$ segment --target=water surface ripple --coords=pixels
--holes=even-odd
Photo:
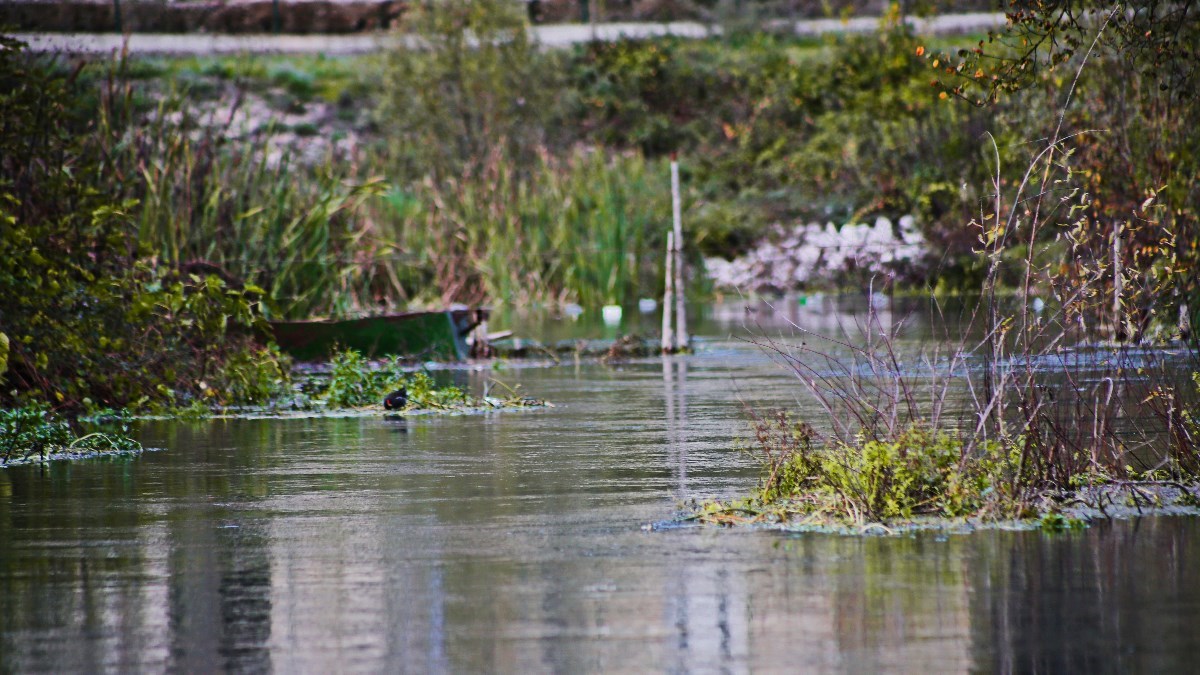
[[[1167,517],[1097,524],[1077,534],[993,531],[948,536],[930,532],[895,538],[695,529],[644,531],[642,525],[673,516],[681,499],[746,492],[756,480],[752,460],[733,448],[747,427],[737,397],[761,405],[795,405],[795,383],[753,347],[714,330],[698,355],[684,358],[511,370],[502,374],[558,408],[456,417],[220,420],[145,424],[143,442],[168,449],[134,458],[0,470],[0,671],[7,672],[690,672],[1167,672],[1192,670],[1200,603],[1200,521]]]

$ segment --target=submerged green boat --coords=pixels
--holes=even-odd
[[[337,349],[354,349],[369,357],[399,356],[419,360],[459,361],[481,354],[479,341],[469,341],[468,337],[480,325],[486,326],[489,310],[482,308],[463,308],[454,310],[412,312],[343,320],[274,321],[270,324],[275,340],[284,351],[301,361],[326,360]]]

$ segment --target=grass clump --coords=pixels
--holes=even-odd
[[[850,442],[822,436],[808,424],[794,421],[786,412],[778,411],[770,416],[754,416],[755,447],[761,456],[764,476],[753,496],[737,502],[708,504],[700,515],[701,520],[719,523],[766,521],[795,521],[855,524],[907,522],[919,517],[938,518],[978,517],[988,514],[1008,516],[1020,510],[1006,489],[1006,477],[1014,468],[1014,456],[994,446],[971,455],[958,435],[914,422],[887,439],[859,437]]]
[[[913,424],[889,440],[861,439],[855,444],[820,439],[809,425],[792,423],[782,412],[773,419],[756,419],[756,435],[770,467],[757,495],[763,503],[786,503],[786,508],[807,514],[845,513],[855,522],[910,519],[917,515],[957,517],[979,513],[998,492],[993,489],[999,480],[1000,461],[965,458],[963,443],[953,435]]]
[[[407,394],[407,410],[458,410],[487,407],[518,407],[544,405],[544,402],[522,396],[514,389],[507,388],[508,396],[500,398],[490,396],[474,397],[459,387],[451,385],[440,386],[427,372],[406,372],[399,360],[386,361],[377,367],[360,352],[349,349],[336,352],[332,359],[328,383],[320,394],[330,408],[357,408],[380,405],[384,397],[402,388]]]
[[[1118,459],[1129,463],[1093,461],[1086,448],[1066,449],[1061,442],[1038,437],[1035,431],[1006,441],[974,442],[960,431],[930,428],[926,423],[911,423],[884,438],[871,438],[863,431],[851,442],[818,434],[810,425],[795,421],[784,411],[753,418],[755,444],[749,449],[761,459],[763,478],[754,492],[745,499],[705,502],[691,518],[712,524],[781,523],[804,525],[850,525],[866,532],[870,527],[949,522],[956,520],[987,521],[1032,519],[1043,531],[1056,532],[1080,528],[1091,517],[1109,517],[1114,504],[1141,514],[1143,506],[1198,506],[1196,456],[1173,448],[1153,458],[1122,452]],[[1183,410],[1179,431],[1197,439],[1196,410]],[[1071,514],[1070,508],[1082,508],[1093,515]]]
[[[142,450],[141,444],[129,437],[130,418],[128,414],[110,411],[84,419],[84,424],[75,428],[65,419],[50,412],[47,407],[40,404],[11,409],[0,409],[0,466],[16,462],[26,462],[35,456],[42,461],[59,456],[136,453]]]

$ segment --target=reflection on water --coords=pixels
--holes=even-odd
[[[1200,529],[1195,518],[1161,518],[1097,524],[1084,533],[1063,537],[996,535],[981,537],[975,543],[967,580],[974,590],[971,621],[975,660],[991,669],[1012,672],[1195,672],[1194,651],[1200,638],[1194,619],[1200,615],[1200,588],[1196,582],[1200,567]]]
[[[676,495],[682,499],[688,494],[687,483],[687,451],[686,447],[687,433],[687,359],[680,357],[664,357],[662,360],[665,413],[667,428],[667,447],[668,465],[675,474],[676,482]]]
[[[801,671],[1058,672],[1186,670],[1200,610],[1199,524],[1195,519],[1163,518],[1100,524],[1078,533],[985,531],[967,535],[870,538],[686,529],[646,532],[640,526],[672,516],[683,498],[744,493],[757,479],[751,459],[732,448],[747,426],[736,400],[795,406],[795,384],[749,344],[721,337],[737,330],[710,319],[698,355],[628,363],[506,370],[501,377],[558,403],[559,408],[482,416],[219,421],[146,424],[143,441],[169,450],[136,458],[0,470],[0,672],[169,671],[307,672],[654,671],[687,672]],[[466,373],[463,383],[479,387],[482,374]]]

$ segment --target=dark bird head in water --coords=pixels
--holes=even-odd
[[[406,388],[402,388],[387,395],[384,401],[383,405],[386,410],[395,410],[404,408],[407,403],[407,395]]]

